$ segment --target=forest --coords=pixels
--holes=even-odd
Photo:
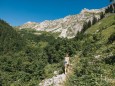
[[[49,77],[52,77],[53,75],[54,70],[60,70],[60,73],[63,73],[63,68],[61,68],[63,64],[64,57],[66,53],[69,53],[70,56],[74,55],[76,53],[76,49],[77,47],[74,41],[68,39],[60,38],[55,38],[52,34],[43,32],[43,34],[39,35],[37,35],[33,34],[34,30],[28,29],[17,30],[15,29],[3,20],[0,20],[0,85],[3,86],[10,86],[14,85],[19,86],[34,86],[40,82],[42,80]]]

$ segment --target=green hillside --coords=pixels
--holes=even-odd
[[[2,20],[0,20],[0,54],[6,54],[8,52],[12,52],[10,51],[16,52],[16,51],[21,49],[24,44],[21,37],[20,36],[13,28],[4,21]]]
[[[83,33],[79,35],[79,36],[74,39],[76,40],[77,38],[77,46],[79,46],[77,52],[77,57],[75,58],[73,70],[74,70],[70,77],[68,78],[66,83],[65,86],[115,86],[115,14],[110,14],[112,15],[108,16],[89,28]]]
[[[17,30],[13,28],[8,24],[2,20],[0,20],[0,86],[37,86],[41,80],[54,76],[53,72],[58,70],[60,74],[64,72],[63,69],[63,63],[64,57],[66,53],[69,53],[70,59],[73,60],[73,70],[71,76],[68,77],[68,81],[65,84],[65,86],[114,86],[115,82],[113,82],[115,78],[115,25],[115,14],[107,14],[106,17],[101,20],[86,30],[81,32],[82,33],[78,33],[76,37],[72,39],[60,38],[55,38],[56,35],[48,33],[42,32],[43,33],[38,35],[38,32],[24,29],[20,30]]]
[[[51,77],[53,76],[53,72],[56,70],[60,70],[60,73],[64,72],[63,71],[61,66],[62,66],[64,54],[68,51],[66,50],[70,50],[70,55],[73,55],[75,52],[76,51],[72,48],[73,44],[70,45],[71,41],[67,40],[69,39],[65,39],[59,38],[55,39],[55,35],[48,33],[42,32],[42,34],[38,35],[39,34],[34,34],[34,32],[39,33],[35,31],[26,30],[22,29],[23,30],[16,30],[4,21],[2,20],[0,20],[0,86],[34,86],[38,85],[40,81],[46,78]]]

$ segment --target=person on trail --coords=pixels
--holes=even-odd
[[[65,70],[64,71],[66,75],[69,71],[70,60],[68,55],[67,53],[64,61],[64,66]]]

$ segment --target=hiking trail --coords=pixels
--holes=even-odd
[[[78,57],[76,55],[75,57],[72,61],[72,64],[70,64],[70,72],[67,74],[63,74],[65,73],[57,75],[56,75],[51,78],[43,80],[40,84],[39,82],[39,86],[64,86],[64,84],[68,78],[72,73],[74,64],[76,64],[78,61]]]
[[[64,73],[59,75],[54,76],[51,78],[43,80],[40,84],[39,82],[39,86],[63,86],[63,82],[66,81],[66,75]]]

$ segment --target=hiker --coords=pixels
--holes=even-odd
[[[64,71],[66,75],[69,71],[69,68],[70,62],[68,54],[67,53],[64,61],[64,66],[65,70]]]

